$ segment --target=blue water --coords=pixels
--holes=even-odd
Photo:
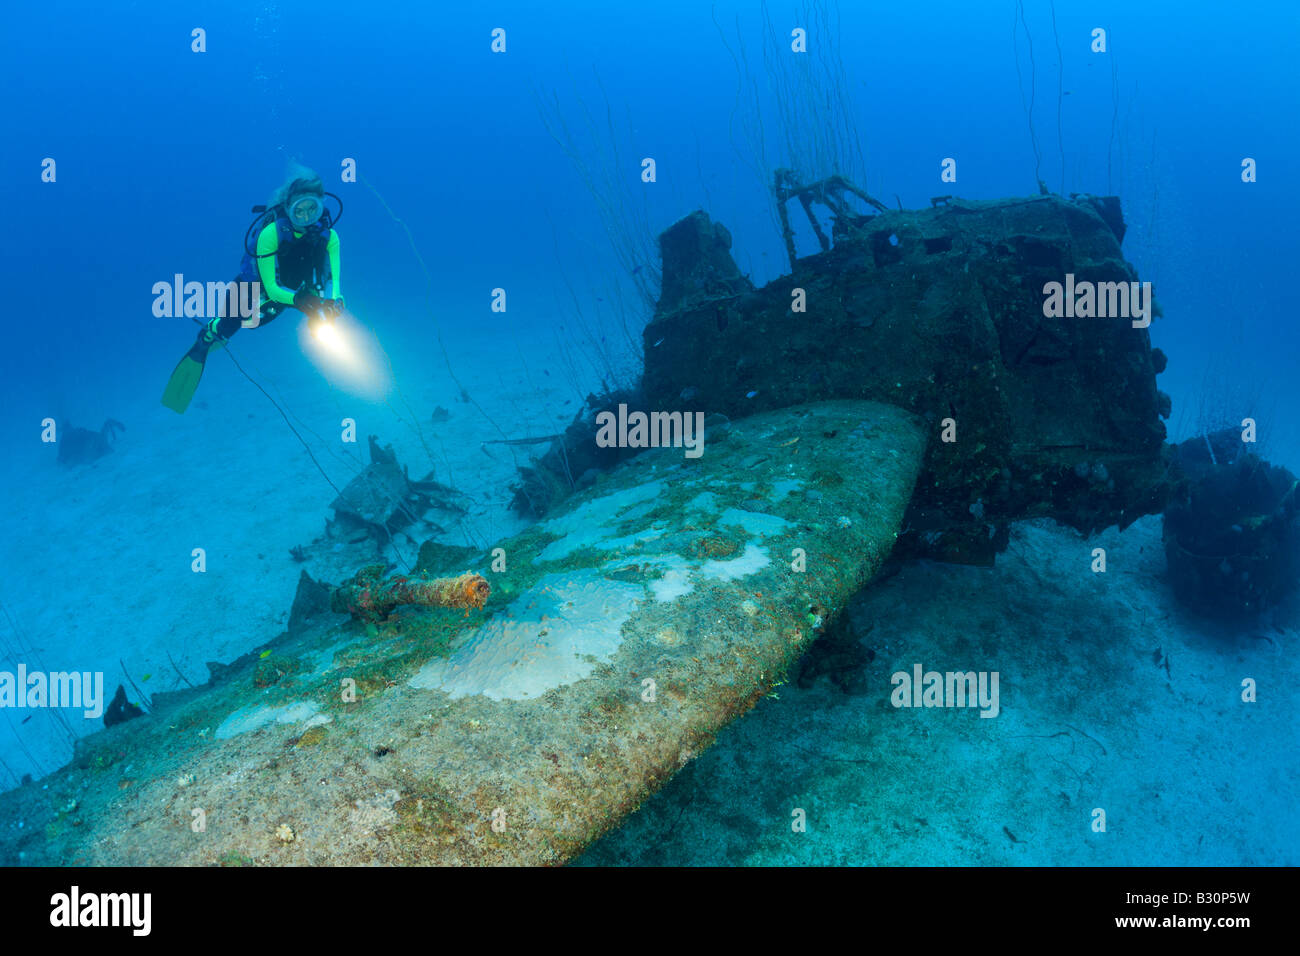
[[[606,101],[630,196],[646,200],[648,225],[657,230],[698,204],[732,229],[738,262],[760,283],[779,273],[784,260],[763,189],[731,134],[739,84],[733,51],[747,39],[753,72],[762,84],[759,12],[750,4],[658,4],[638,12],[634,27],[598,3],[564,3],[542,15],[527,4],[501,4],[482,18],[447,10],[365,18],[317,4],[211,4],[180,10],[144,3],[125,11],[56,3],[13,10],[2,46],[8,147],[0,158],[6,201],[7,346],[2,355],[9,438],[29,436],[25,418],[54,402],[78,409],[77,392],[113,393],[166,365],[184,336],[138,307],[152,282],[179,273],[226,278],[235,273],[248,209],[281,182],[290,155],[318,169],[344,191],[347,279],[357,301],[419,299],[404,239],[360,184],[338,184],[339,163],[347,156],[394,202],[438,267],[438,305],[448,314],[477,310],[508,269],[514,300],[538,322],[556,295],[557,256],[596,275],[613,267],[595,206],[571,163],[546,133],[534,97],[558,97],[581,142],[588,132],[579,103],[591,111],[604,144]],[[1125,252],[1155,289],[1171,321],[1155,337],[1172,359],[1163,387],[1179,394],[1199,386],[1205,360],[1231,337],[1263,375],[1286,379],[1298,332],[1286,317],[1296,272],[1289,224],[1300,207],[1294,191],[1296,78],[1290,59],[1300,16],[1292,4],[1251,3],[1227,17],[1208,4],[1059,3],[1064,170],[1057,145],[1056,52],[1047,5],[1030,2],[1026,14],[1037,68],[1034,118],[1044,179],[1053,190],[1119,193],[1131,228]],[[942,191],[984,199],[1034,192],[1034,162],[1022,98],[1030,83],[1027,42],[1019,37],[1020,83],[1012,42],[1015,4],[940,4],[920,15],[901,5],[845,6],[838,35],[870,192],[918,206]],[[659,183],[639,189],[637,161],[646,154],[658,160]],[[959,158],[958,184],[939,183],[939,160]],[[1259,160],[1259,182],[1242,184],[1239,165],[1245,155]],[[1111,53],[1090,53],[1090,30],[1106,26]],[[489,30],[507,28],[507,53],[491,54]],[[58,161],[58,184],[41,183],[40,160]],[[191,29],[206,28],[208,53],[191,53]],[[774,26],[797,19],[780,3],[769,8]]]
[[[295,160],[314,168],[342,199],[343,282],[350,310],[398,358],[398,376],[441,366],[440,334],[460,375],[491,390],[494,371],[469,343],[553,340],[574,302],[598,310],[616,285],[635,286],[610,230],[641,228],[642,240],[699,207],[730,229],[736,262],[760,286],[787,268],[761,167],[782,163],[782,130],[763,60],[766,23],[782,43],[792,25],[810,24],[812,56],[838,49],[844,98],[826,122],[862,148],[845,165],[859,184],[891,206],[922,207],[941,193],[979,200],[1036,194],[1038,177],[1053,191],[1120,195],[1129,229],[1123,248],[1164,309],[1150,336],[1170,359],[1159,386],[1174,397],[1171,438],[1182,439],[1230,396],[1249,394],[1271,460],[1300,471],[1300,431],[1288,411],[1300,401],[1295,313],[1300,85],[1294,65],[1300,10],[1293,2],[1210,3],[1026,1],[1022,26],[1014,3],[843,4],[828,35],[795,4],[668,2],[647,5],[496,3],[488,10],[433,4],[374,14],[349,3],[230,3],[104,5],[56,2],[13,7],[0,34],[0,87],[4,108],[3,346],[0,350],[0,441],[9,452],[5,487],[68,489],[39,435],[46,417],[90,427],[150,404],[195,333],[189,319],[154,317],[152,286],[175,276],[219,282],[237,274],[251,204],[265,202]],[[151,477],[118,486],[108,458],[84,487],[102,499],[99,524],[76,528],[10,513],[0,595],[14,620],[0,620],[10,658],[35,644],[49,661],[74,662],[87,629],[133,642],[132,593],[119,594],[123,617],[32,633],[22,621],[69,598],[69,580],[27,574],[23,551],[59,552],[69,542],[31,531],[56,526],[114,561],[116,542],[171,548],[166,529],[113,520],[117,508],[182,489],[196,503],[239,478],[195,468],[178,472],[161,456]],[[301,358],[288,320],[236,338],[272,374],[311,390],[331,388]],[[45,736],[21,746],[32,725],[0,722],[1,783],[51,770],[68,757]],[[247,479],[249,502],[278,484],[291,461],[296,481],[315,480],[287,431]],[[176,437],[187,420],[166,418],[126,420],[134,454],[148,458],[152,428]],[[433,294],[405,233],[366,185],[340,179],[349,159],[406,224],[431,273]],[[559,118],[593,174],[585,175],[547,131]],[[227,409],[272,414],[248,389]],[[76,587],[94,588],[95,567],[67,567]],[[509,316],[490,311],[494,288],[509,288]],[[226,517],[234,528],[253,527],[253,505]],[[957,183],[939,181],[943,158],[957,159]],[[209,436],[195,424],[182,440],[201,451]],[[642,157],[655,158],[657,182],[640,182]],[[1107,30],[1107,53],[1090,51],[1094,27]],[[1257,160],[1258,181],[1242,182],[1243,158]],[[52,494],[43,505],[55,519],[69,498]],[[495,27],[506,30],[506,53],[491,51]],[[246,651],[273,635],[249,628]],[[41,181],[45,159],[54,160],[55,182]],[[192,51],[194,29],[204,30],[205,52]],[[766,155],[745,132],[761,127]],[[98,725],[72,716],[77,734]],[[165,612],[146,625],[166,632]]]

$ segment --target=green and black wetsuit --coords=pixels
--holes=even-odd
[[[260,309],[257,315],[241,321],[234,298],[238,291],[232,288],[227,298],[226,316],[208,324],[223,339],[229,339],[240,328],[254,328],[269,322],[294,303],[295,296],[299,291],[319,289],[324,298],[341,300],[340,269],[340,240],[336,230],[311,227],[302,233],[293,229],[280,218],[265,225],[258,234],[255,257],[246,257],[243,271],[236,281],[258,281],[261,287]]]
[[[319,223],[299,230],[292,227],[285,217],[278,214],[258,232],[255,255],[247,249],[241,273],[230,285],[226,296],[224,316],[212,319],[203,325],[194,344],[176,366],[163,392],[162,404],[178,413],[186,411],[199,384],[208,353],[213,346],[232,337],[242,327],[253,328],[269,322],[297,301],[304,308],[336,313],[342,306],[340,275],[340,244],[337,231]],[[250,302],[248,294],[240,295],[240,283],[259,283],[260,295],[257,313],[244,320],[240,314],[240,299]]]

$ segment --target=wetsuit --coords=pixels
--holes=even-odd
[[[316,291],[325,298],[341,301],[339,237],[335,230],[310,227],[304,232],[292,230],[284,219],[268,223],[257,236],[256,257],[246,256],[243,270],[235,282],[261,282],[261,295],[259,313],[244,321],[238,313],[238,289],[233,284],[227,295],[226,315],[215,322],[215,332],[228,340],[240,327],[253,328],[271,321],[286,308],[293,306],[295,295],[302,291]]]

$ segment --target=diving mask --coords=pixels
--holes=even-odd
[[[288,203],[286,208],[288,219],[294,228],[300,230],[305,229],[315,224],[320,218],[324,210],[323,197],[307,194],[295,197]]]

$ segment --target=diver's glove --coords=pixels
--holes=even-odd
[[[323,300],[322,307],[323,311],[326,316],[332,318],[337,318],[344,311],[344,303],[342,298]]]
[[[326,311],[326,302],[318,296],[309,292],[304,291],[294,294],[294,307],[305,314],[314,317]]]

